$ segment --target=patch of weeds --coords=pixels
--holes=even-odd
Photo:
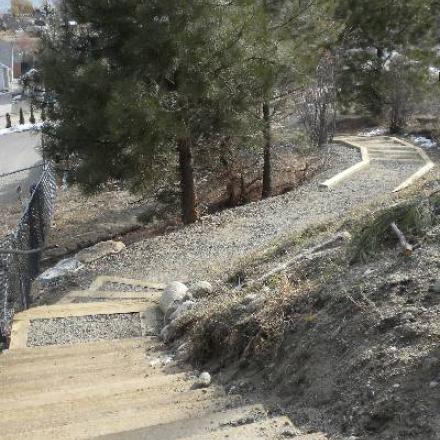
[[[397,244],[397,239],[390,226],[392,222],[396,223],[400,230],[410,239],[415,240],[422,237],[429,226],[433,225],[433,216],[430,204],[425,201],[413,200],[399,203],[387,208],[372,213],[363,218],[354,225],[350,250],[351,263],[360,262],[366,262],[381,249]]]
[[[241,303],[241,296],[234,294],[226,298],[215,298],[199,315],[194,321],[189,333],[192,357],[203,363],[215,359],[225,362],[238,359],[266,362],[275,358],[283,342],[286,329],[290,324],[292,311],[292,305],[299,296],[305,292],[304,286],[293,287],[285,277],[278,285],[276,291],[266,295],[261,292],[256,292],[263,301],[260,308],[253,313],[248,313]]]
[[[317,320],[317,314],[310,312],[303,316],[303,319],[305,323],[312,324],[316,322]]]
[[[303,249],[309,245],[315,240],[322,236],[333,233],[339,229],[342,224],[334,222],[324,222],[311,225],[300,232],[292,234],[277,240],[271,243],[263,249],[252,253],[242,258],[229,274],[226,281],[231,284],[238,284],[239,281],[242,282],[246,279],[246,274],[250,272],[251,270],[268,262],[272,262],[277,259],[284,257],[291,249],[298,249],[298,253]]]
[[[440,222],[440,191],[439,191],[430,195],[429,200],[433,214],[436,218],[435,217],[435,222],[438,223]]]

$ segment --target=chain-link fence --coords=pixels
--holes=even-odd
[[[32,186],[30,199],[25,205],[22,216],[15,230],[4,238],[0,238],[0,299],[1,303],[0,318],[1,334],[5,335],[9,334],[11,319],[15,311],[26,309],[30,304],[31,283],[39,273],[41,256],[51,222],[54,209],[56,190],[55,173],[53,167],[47,162],[43,167],[42,173],[37,183]]]

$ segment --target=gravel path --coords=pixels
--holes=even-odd
[[[28,333],[27,346],[61,345],[95,341],[138,337],[142,336],[142,330],[140,317],[139,313],[121,313],[123,314],[79,316],[63,318],[45,319],[40,319],[32,321]]]
[[[130,246],[118,255],[102,259],[93,269],[100,273],[158,281],[206,279],[210,280],[219,278],[221,274],[231,268],[244,256],[266,245],[274,239],[300,232],[309,226],[325,221],[341,219],[359,205],[387,195],[392,199],[391,191],[417,170],[418,164],[391,162],[373,162],[370,166],[330,191],[321,191],[317,185],[360,160],[359,151],[335,144],[331,148],[331,159],[328,169],[298,189],[284,195],[203,218],[201,223],[184,228],[165,236],[154,237]]]

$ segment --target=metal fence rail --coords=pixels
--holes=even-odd
[[[9,334],[11,320],[15,311],[23,310],[29,307],[32,282],[39,274],[42,249],[44,245],[53,216],[56,192],[55,172],[51,164],[45,162],[42,174],[38,182],[32,189],[31,197],[26,205],[20,221],[15,230],[7,236],[0,239],[0,298],[0,327],[2,336]]]

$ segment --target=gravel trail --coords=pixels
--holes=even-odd
[[[331,148],[331,157],[327,170],[321,173],[306,184],[293,191],[283,195],[206,217],[198,224],[183,228],[168,235],[151,238],[130,246],[118,255],[102,259],[93,269],[100,273],[165,282],[173,280],[216,279],[223,273],[232,267],[244,256],[268,244],[275,239],[301,231],[314,224],[326,221],[341,219],[357,206],[387,195],[392,200],[391,191],[419,168],[418,164],[395,162],[372,162],[370,166],[330,191],[320,190],[318,184],[347,168],[360,160],[359,152],[354,149],[334,144]]]

